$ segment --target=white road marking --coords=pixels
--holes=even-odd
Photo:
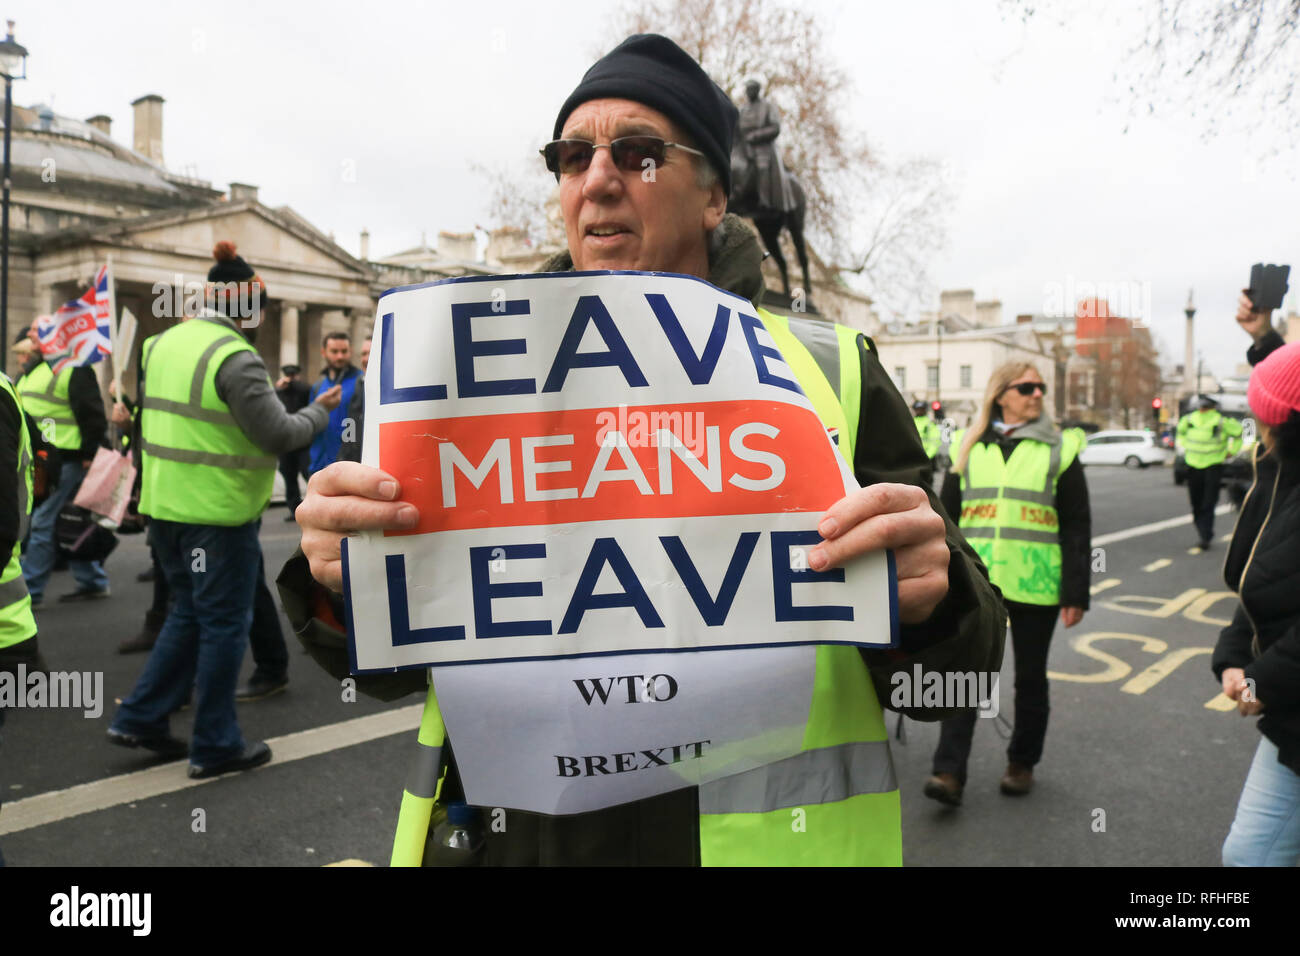
[[[1117,586],[1122,583],[1120,578],[1110,578],[1101,581],[1090,587],[1090,594],[1095,595]]]
[[[1138,526],[1092,538],[1092,546],[1104,545],[1131,538],[1154,533],[1171,528],[1193,523],[1191,514]],[[1218,506],[1215,510],[1216,516],[1228,513],[1231,509],[1230,505],[1225,504]]]
[[[6,803],[0,811],[0,835],[18,832],[77,816],[206,784],[222,779],[218,777],[195,780],[187,776],[188,761],[182,759],[144,770],[107,778]],[[425,705],[421,703],[302,731],[266,740],[273,753],[272,761],[264,766],[271,767],[337,750],[341,748],[400,733],[415,733]]]
[[[1173,560],[1166,558],[1160,558],[1142,567],[1142,570],[1146,572],[1153,572],[1159,570],[1172,564]]]

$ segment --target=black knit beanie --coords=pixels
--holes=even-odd
[[[695,60],[670,39],[656,34],[640,34],[629,37],[591,67],[559,111],[553,134],[557,140],[570,113],[584,102],[604,98],[628,99],[656,109],[677,124],[707,157],[719,175],[724,188],[729,194],[731,187],[730,152],[739,112],[725,92],[714,83]]]

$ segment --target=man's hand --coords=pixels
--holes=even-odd
[[[274,388],[277,390],[281,390],[290,382],[290,378],[286,375],[282,375],[274,384]]]
[[[332,464],[311,476],[304,499],[295,511],[295,519],[302,530],[301,547],[309,561],[312,575],[317,581],[334,591],[342,592],[342,579],[340,541],[344,534],[369,530],[408,530],[418,524],[419,516],[416,507],[397,500],[400,489],[397,481],[381,470],[353,462],[342,461]]]
[[[112,408],[110,417],[112,422],[117,425],[123,426],[130,422],[130,414],[126,406],[120,402],[115,402]]]
[[[332,411],[337,408],[340,403],[341,397],[341,385],[336,385],[322,392],[315,398],[314,402],[322,405],[328,410]]]
[[[1253,302],[1248,295],[1248,290],[1243,290],[1239,298],[1236,319],[1243,329],[1250,334],[1254,341],[1258,342],[1272,330],[1271,311],[1255,311]]]
[[[822,571],[842,566],[859,555],[888,548],[895,552],[901,622],[913,624],[926,620],[948,592],[948,566],[950,557],[944,520],[931,508],[926,492],[916,486],[882,482],[853,492],[834,504],[822,518],[817,529],[825,540],[809,553],[809,563],[813,570]]]
[[[1084,614],[1084,609],[1080,607],[1062,606],[1061,611],[1061,619],[1063,624],[1067,629],[1076,625],[1082,620]]]

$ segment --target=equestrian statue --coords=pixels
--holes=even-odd
[[[785,295],[790,298],[791,292],[787,264],[780,248],[779,237],[783,227],[790,232],[802,272],[806,308],[811,311],[809,271],[803,229],[806,210],[806,196],[796,177],[785,170],[775,143],[780,131],[780,115],[775,105],[760,97],[761,85],[757,80],[749,80],[745,88],[747,102],[741,108],[731,155],[732,188],[727,209],[753,221],[767,250],[773,257],[781,274]]]

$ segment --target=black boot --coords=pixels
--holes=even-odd
[[[154,646],[166,619],[166,614],[148,610],[146,614],[145,621],[141,631],[137,636],[122,641],[118,647],[119,654],[125,654],[149,651]]]

